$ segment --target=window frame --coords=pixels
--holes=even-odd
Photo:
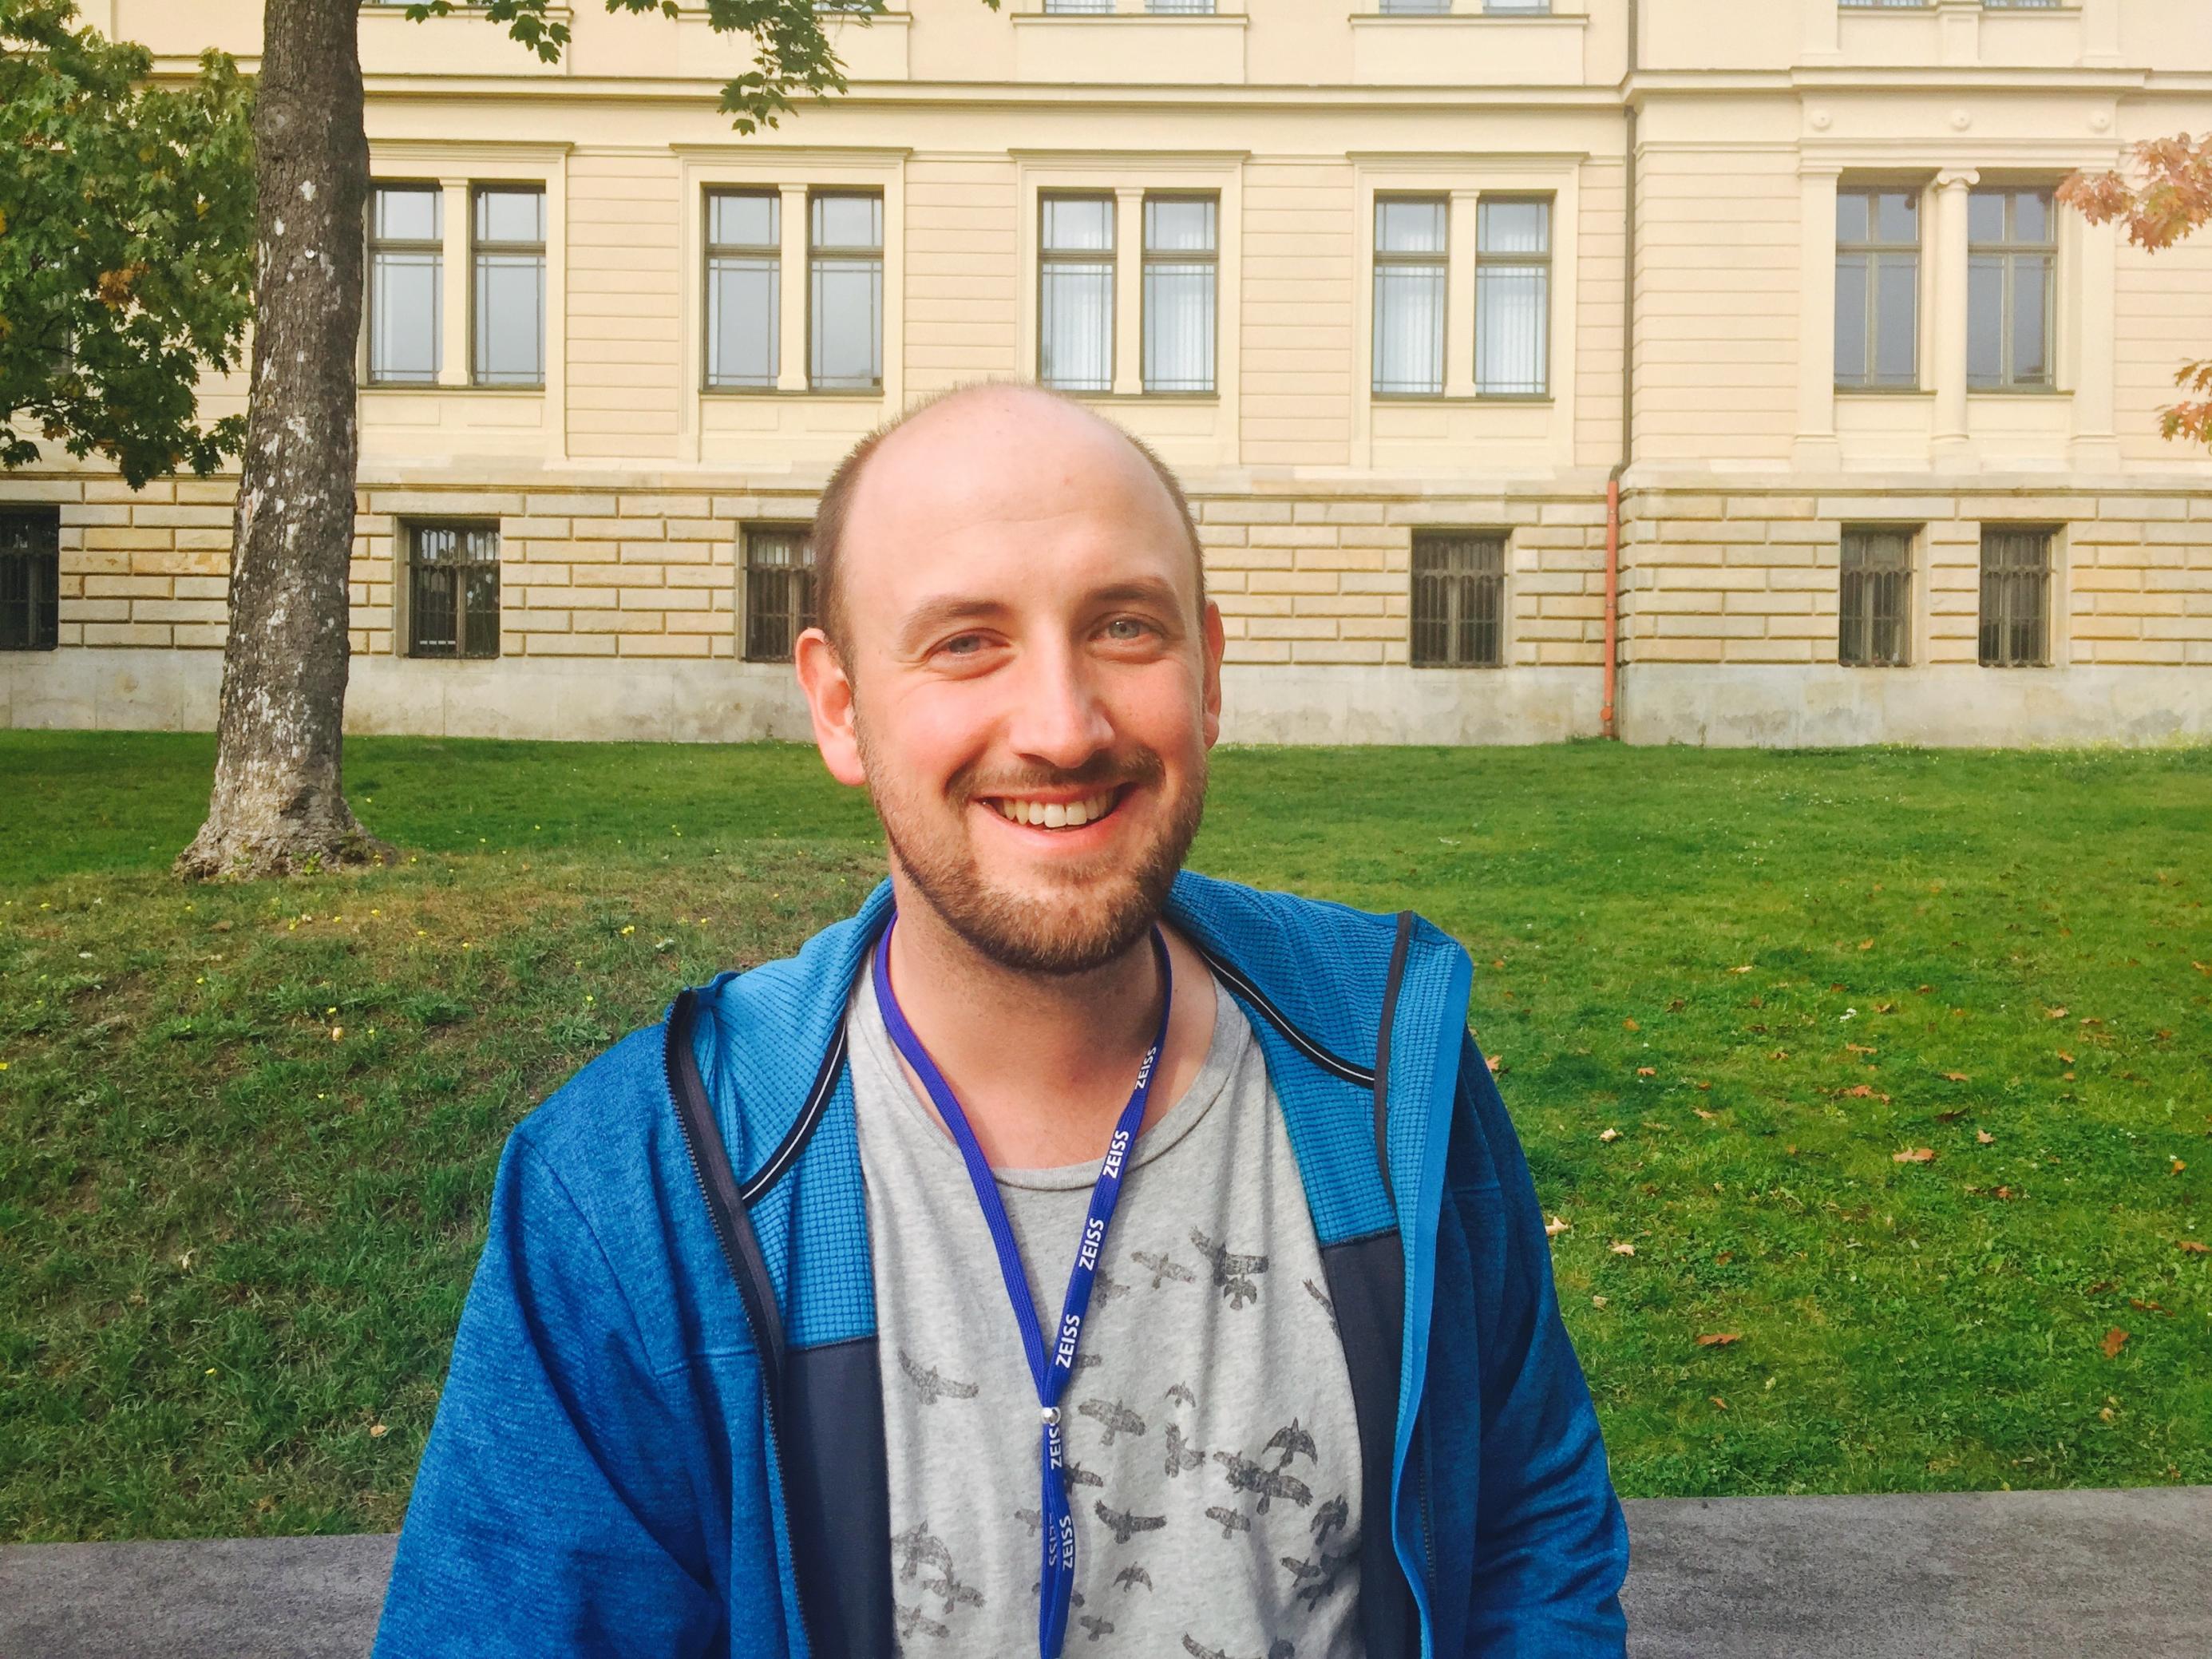
[[[9,504],[0,506],[0,592],[4,592],[6,567],[21,563],[23,593],[21,600],[7,602],[9,610],[20,603],[23,620],[20,640],[12,640],[4,622],[8,611],[0,609],[0,653],[42,653],[59,649],[59,509]],[[21,526],[26,533],[19,544],[10,533],[11,526]]]
[[[394,585],[404,599],[404,625],[394,632],[404,656],[416,660],[454,663],[498,660],[502,655],[501,635],[504,628],[503,530],[498,520],[425,518],[402,520],[397,526],[402,555],[401,581]],[[423,649],[420,635],[423,611],[420,595],[421,537],[438,533],[453,534],[459,541],[472,536],[489,536],[489,558],[456,558],[449,568],[453,577],[453,640],[451,651]],[[471,650],[466,578],[471,566],[489,568],[492,587],[490,649]]]
[[[467,373],[470,387],[483,390],[541,392],[546,390],[552,329],[550,246],[552,204],[548,187],[542,180],[471,178],[468,186],[468,308]],[[495,255],[535,254],[539,291],[536,379],[494,378],[480,365],[484,340],[482,325],[482,259],[487,252]],[[538,198],[542,234],[537,242],[518,242],[485,238],[478,234],[482,198],[493,194],[533,195]]]
[[[1369,395],[1371,399],[1395,402],[1438,402],[1447,397],[1450,386],[1451,195],[1449,191],[1421,191],[1391,190],[1376,191],[1371,198],[1369,342]],[[1443,306],[1437,319],[1439,330],[1436,388],[1433,392],[1386,390],[1378,384],[1379,357],[1382,343],[1381,283],[1385,269],[1431,268],[1442,270]],[[1444,212],[1443,247],[1432,252],[1385,252],[1382,245],[1382,225],[1384,209],[1393,204],[1415,204],[1441,206]]]
[[[811,525],[790,521],[766,520],[742,524],[739,532],[738,562],[742,606],[738,646],[741,660],[756,663],[788,663],[793,659],[797,638],[807,628],[818,625],[818,583],[811,539]],[[756,649],[757,630],[767,612],[756,601],[756,576],[771,574],[787,578],[798,574],[803,580],[803,600],[787,609],[791,628],[780,652],[765,652]],[[800,557],[792,563],[769,564],[755,561],[756,547],[769,539],[796,541]]]
[[[1984,668],[2048,668],[2056,663],[2054,599],[2058,563],[2058,526],[2027,523],[1991,522],[1981,526],[1978,565],[1977,662]],[[2028,588],[2035,593],[2036,653],[2031,657],[2014,653],[2006,630],[2021,626],[2021,619],[2010,613],[2012,594]],[[1991,566],[1992,544],[2008,542],[2034,544],[2040,553],[2039,563]],[[1995,616],[1991,604],[1993,582],[2000,598]],[[1991,651],[1994,629],[1996,649]]]
[[[783,192],[775,185],[708,184],[701,187],[701,308],[700,319],[701,390],[708,392],[758,392],[776,390],[782,373],[783,206]],[[717,313],[714,264],[718,258],[763,258],[771,259],[775,279],[771,288],[773,310],[769,333],[770,369],[765,382],[716,380],[713,356]],[[718,198],[763,198],[772,204],[771,222],[778,236],[775,245],[725,244],[714,240],[714,203]]]
[[[812,394],[879,397],[884,393],[885,380],[887,317],[896,298],[890,289],[886,251],[890,217],[886,190],[875,185],[810,185],[806,192],[806,390]],[[875,371],[873,380],[865,385],[846,379],[826,380],[817,375],[816,366],[819,359],[817,265],[823,258],[852,259],[872,258],[875,266],[874,337],[871,357]],[[826,199],[868,199],[875,204],[877,239],[872,249],[854,245],[818,243],[816,239],[817,204]]]
[[[2000,377],[1995,380],[1976,379],[1972,366],[1972,320],[1969,314],[1967,391],[1977,395],[2050,395],[2058,392],[2060,244],[2058,210],[2052,185],[2002,183],[1975,186],[1969,190],[1967,253],[1968,288],[1970,306],[1973,265],[1978,258],[1997,258],[2002,262],[2002,309],[1999,327]],[[2042,328],[2045,374],[2039,380],[2024,380],[2014,376],[2017,263],[2028,258],[2045,260]],[[1999,241],[1975,241],[1972,230],[1972,198],[1993,197],[2003,198],[2003,226]],[[2040,197],[2049,232],[2046,240],[2021,241],[2014,234],[2017,198],[2025,196]]]
[[[1846,524],[1838,544],[1838,663],[1844,667],[1910,667],[1914,660],[1914,610],[1919,527],[1894,524]],[[1880,611],[1870,593],[1884,575],[1901,578],[1893,610],[1894,649],[1887,656],[1875,650]],[[1871,543],[1892,544],[1899,553],[1895,565],[1883,566],[1869,562],[1866,555]],[[1855,588],[1861,598],[1856,611],[1852,600]],[[1855,544],[1861,554],[1855,564],[1853,555]]]
[[[1120,255],[1122,238],[1117,191],[1104,188],[1088,189],[1052,186],[1037,191],[1037,264],[1036,301],[1036,375],[1040,384],[1082,397],[1103,397],[1113,392],[1122,322],[1119,303]],[[1047,268],[1054,264],[1106,264],[1109,273],[1105,386],[1097,387],[1063,386],[1046,376],[1044,349],[1047,324],[1045,303]],[[1048,204],[1054,201],[1103,202],[1108,212],[1109,246],[1103,250],[1053,250],[1048,246]]]
[[[1138,288],[1139,312],[1137,390],[1144,398],[1170,399],[1217,399],[1220,397],[1222,197],[1218,190],[1146,189],[1142,194],[1139,208]],[[1209,353],[1205,388],[1155,388],[1147,372],[1147,345],[1152,337],[1153,310],[1147,281],[1153,265],[1200,264],[1208,266]],[[1151,210],[1156,203],[1204,204],[1210,210],[1211,246],[1202,250],[1153,250],[1151,246]]]
[[[1868,237],[1848,241],[1838,233],[1835,240],[1835,266],[1839,292],[1842,264],[1846,256],[1857,255],[1868,260],[1864,323],[1865,378],[1848,379],[1836,354],[1839,342],[1832,342],[1834,390],[1846,395],[1908,395],[1926,390],[1924,369],[1928,207],[1926,189],[1919,185],[1876,182],[1839,185],[1837,193],[1839,204],[1847,196],[1866,199]],[[1878,273],[1883,258],[1910,255],[1913,276],[1911,368],[1910,381],[1896,382],[1881,380],[1875,367],[1880,359],[1881,310],[1880,306]],[[1916,238],[1910,244],[1886,242],[1878,239],[1879,212],[1875,204],[1882,196],[1904,196],[1912,202]]]
[[[1510,646],[1510,532],[1492,528],[1425,527],[1413,532],[1409,558],[1408,663],[1411,667],[1449,670],[1498,670],[1509,665]],[[1463,627],[1483,627],[1479,599],[1486,589],[1493,596],[1492,647],[1489,654],[1457,655],[1455,645]],[[1474,602],[1474,616],[1455,615],[1449,597],[1442,616],[1425,616],[1422,604],[1424,579],[1439,586],[1447,596],[1463,596]],[[1473,549],[1475,568],[1466,570],[1423,570],[1424,553],[1449,550],[1456,545]],[[1424,629],[1436,631],[1445,642],[1441,654],[1423,653]],[[1486,558],[1494,556],[1494,568],[1480,568]]]
[[[1547,403],[1555,397],[1554,380],[1556,291],[1555,252],[1557,246],[1558,197],[1553,193],[1514,191],[1485,191],[1476,198],[1473,277],[1473,396],[1484,402]],[[1543,275],[1541,388],[1532,392],[1504,392],[1486,390],[1483,381],[1482,341],[1482,279],[1485,268],[1540,269]],[[1489,206],[1541,205],[1545,210],[1543,252],[1534,254],[1485,252],[1482,244],[1483,216]]]
[[[436,179],[372,179],[364,212],[364,247],[362,384],[367,386],[422,387],[441,386],[445,368],[446,249],[447,235],[445,188]],[[434,258],[430,339],[432,366],[426,377],[379,374],[377,366],[379,335],[375,328],[380,252],[429,254]],[[440,234],[432,240],[379,237],[376,228],[378,197],[386,191],[429,196]]]

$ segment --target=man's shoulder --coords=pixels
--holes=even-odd
[[[665,1024],[662,1022],[633,1030],[588,1061],[518,1123],[513,1135],[516,1146],[547,1164],[567,1184],[590,1183],[592,1172],[607,1170],[644,1152],[651,1143],[653,1126],[668,1110],[664,1066]]]

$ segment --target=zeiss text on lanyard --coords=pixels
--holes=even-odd
[[[1059,1659],[1074,1587],[1074,1527],[1065,1481],[1060,1402],[1074,1365],[1096,1272],[1121,1188],[1127,1159],[1142,1124],[1152,1079],[1165,1042],[1172,1000],[1171,969],[1164,937],[1155,926],[1151,939],[1163,986],[1159,1029],[1139,1069],[1135,1085],[1115,1127],[1094,1187],[1086,1221],[1068,1284],[1056,1342],[1047,1351],[1026,1275],[996,1182],[961,1105],[902,1012],[890,983],[889,951],[896,916],[879,939],[872,961],[873,986],[891,1041],[922,1081],[961,1153],[994,1244],[1005,1285],[1022,1338],[1039,1401],[1042,1420],[1042,1569],[1040,1580],[1039,1648],[1042,1659]]]

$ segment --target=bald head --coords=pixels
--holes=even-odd
[[[842,659],[850,663],[856,597],[866,590],[867,568],[873,560],[892,558],[917,527],[953,525],[982,517],[999,522],[1046,522],[1073,511],[1109,514],[1134,537],[1170,536],[1189,550],[1195,604],[1204,604],[1203,556],[1189,507],[1176,478],[1146,445],[1075,400],[1046,388],[1009,382],[961,386],[922,403],[861,439],[841,462],[821,497],[811,536],[819,621]]]

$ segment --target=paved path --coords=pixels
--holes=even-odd
[[[2212,1486],[2056,1493],[1645,1501],[1628,1504],[1634,1561],[1627,1593],[1632,1659],[2202,1659],[2212,1655]],[[392,1547],[388,1537],[0,1547],[0,1659],[362,1659],[372,1635]]]

